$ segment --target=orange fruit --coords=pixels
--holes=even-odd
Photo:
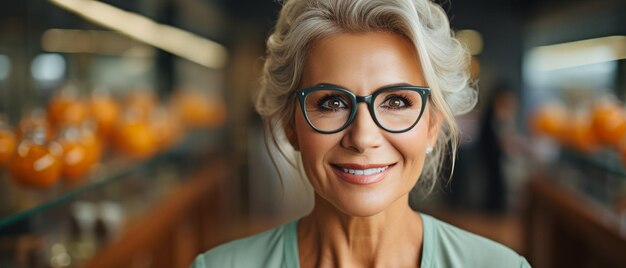
[[[177,114],[178,114],[186,126],[194,128],[215,127],[221,125],[225,121],[226,115],[226,109],[223,102],[212,99],[202,92],[195,90],[182,90],[175,93],[172,99],[172,105]]]
[[[48,141],[52,139],[55,135],[55,131],[47,119],[44,111],[40,109],[36,109],[27,116],[21,119],[16,130],[16,136],[19,141],[34,131],[45,130],[45,140]]]
[[[81,180],[91,169],[95,163],[95,157],[93,156],[94,152],[92,152],[93,148],[88,147],[87,142],[88,137],[84,135],[85,132],[80,128],[75,126],[71,126],[65,128],[62,132],[59,141],[63,149],[63,155],[62,159],[63,167],[63,176],[66,181],[70,183],[75,183]]]
[[[159,102],[157,96],[152,91],[148,90],[138,90],[132,92],[125,96],[124,105],[126,109],[133,109],[139,111],[139,116],[143,119],[148,119],[153,110],[157,107]]]
[[[11,178],[17,183],[24,186],[43,189],[48,188],[57,183],[61,175],[62,169],[62,164],[61,160],[62,154],[62,149],[57,143],[53,142],[49,144],[43,144],[29,140],[31,139],[24,139],[18,145],[10,162],[9,167]]]
[[[575,149],[585,152],[590,153],[597,149],[598,145],[597,139],[593,130],[591,118],[588,114],[584,113],[576,113],[569,119],[569,124],[567,128],[567,139],[568,143]]]
[[[532,130],[536,133],[546,135],[556,139],[556,140],[563,141],[563,134],[566,129],[567,123],[567,112],[565,108],[560,105],[556,104],[548,104],[538,108],[531,117],[530,122]]]
[[[155,110],[151,118],[151,127],[154,134],[156,147],[160,150],[166,149],[175,143],[179,139],[182,134],[182,130],[180,125],[173,116],[172,114],[165,109],[161,107],[160,109]]]
[[[87,113],[88,113],[86,105],[83,101],[73,96],[58,95],[53,97],[48,106],[48,115],[51,123],[56,126],[59,126],[67,124],[79,124],[87,118]]]
[[[88,173],[92,166],[88,154],[87,148],[81,143],[77,141],[64,140],[60,142],[63,149],[63,155],[62,159],[63,165],[63,176],[65,180],[71,183],[75,183],[79,181],[84,175]]]
[[[85,147],[87,151],[87,156],[90,163],[94,164],[98,163],[101,159],[103,151],[103,145],[100,137],[91,129],[87,127],[81,127],[81,142]]]
[[[7,165],[14,151],[17,142],[16,137],[14,133],[8,129],[0,128],[0,167],[3,167]]]
[[[593,129],[599,140],[608,145],[616,146],[626,134],[626,113],[619,102],[612,99],[606,98],[595,102],[592,110],[593,116]]]
[[[113,98],[109,95],[105,94],[93,94],[90,103],[90,108],[91,114],[98,127],[98,131],[102,137],[106,137],[110,134],[115,125],[115,124],[119,117],[120,112],[120,108],[118,102]]]
[[[126,115],[125,119],[118,123],[115,130],[115,135],[114,142],[117,149],[133,157],[144,158],[148,157],[158,150],[155,134],[152,130],[149,121],[139,119],[133,116],[136,115]],[[131,109],[130,114],[134,113]]]
[[[211,102],[211,113],[209,119],[209,127],[218,127],[224,124],[226,120],[227,114],[226,104],[223,101],[213,100]]]

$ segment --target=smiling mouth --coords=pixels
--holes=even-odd
[[[392,163],[390,164],[331,164],[334,168],[347,173],[358,175],[369,175],[378,173],[382,172],[391,167],[397,163]]]
[[[358,184],[369,184],[374,183],[379,181],[383,178],[382,176],[385,172],[397,163],[392,164],[363,165],[357,164],[331,164],[334,170],[336,171],[340,178],[348,182]]]
[[[359,169],[339,168],[345,173],[347,173],[355,175],[371,175],[380,173],[384,171],[390,167],[388,166],[384,166],[386,167],[376,168],[363,169]]]

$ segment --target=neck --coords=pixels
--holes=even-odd
[[[334,267],[350,267],[354,266],[363,267],[402,267],[407,266],[414,267],[419,264],[421,252],[422,238],[422,223],[420,217],[408,206],[408,195],[397,200],[384,211],[370,217],[355,217],[347,215],[338,210],[324,199],[316,195],[315,199],[316,203],[312,213],[301,220],[298,229],[299,250],[302,267],[313,266]]]

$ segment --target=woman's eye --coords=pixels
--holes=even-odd
[[[325,109],[331,110],[335,110],[342,109],[346,108],[347,106],[344,102],[344,101],[339,98],[329,98],[322,102],[320,106]]]
[[[403,108],[407,106],[407,102],[402,98],[400,97],[395,96],[397,97],[391,97],[387,99],[383,102],[381,106],[388,109],[399,109]]]

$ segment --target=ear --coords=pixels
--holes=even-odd
[[[443,123],[443,114],[439,111],[435,109],[430,109],[429,112],[429,124],[428,135],[427,146],[434,147],[436,146],[436,142],[441,129],[441,127]]]
[[[289,142],[296,151],[300,151],[299,146],[297,134],[295,130],[295,122],[293,122],[293,118],[290,123],[284,123],[283,126],[284,133]]]

